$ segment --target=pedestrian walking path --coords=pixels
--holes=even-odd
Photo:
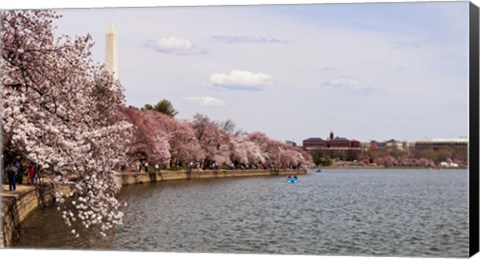
[[[9,191],[9,185],[7,184],[2,184],[2,188],[1,197],[5,197],[14,196],[23,192],[27,192],[31,190],[35,189],[35,186],[30,184],[26,184],[16,185],[16,190],[14,191]]]

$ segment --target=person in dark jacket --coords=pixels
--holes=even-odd
[[[9,190],[11,191],[15,191],[16,189],[16,182],[17,172],[16,167],[15,167],[10,163],[5,170],[6,173],[8,178],[9,186]]]
[[[23,184],[23,179],[24,169],[22,163],[20,161],[16,161],[15,163],[16,171],[16,184]]]

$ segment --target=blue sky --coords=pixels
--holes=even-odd
[[[94,53],[96,61],[104,62],[105,33],[111,21],[118,32],[119,58],[119,77],[126,90],[127,104],[139,107],[147,103],[153,104],[164,98],[170,100],[179,111],[178,119],[191,119],[195,113],[203,113],[215,120],[233,119],[237,127],[249,132],[261,131],[278,140],[292,140],[299,142],[309,137],[326,137],[332,130],[338,135],[363,141],[394,139],[413,141],[425,138],[454,138],[468,135],[468,2],[433,2],[429,3],[337,4],[245,6],[129,8],[59,10],[64,16],[57,24],[57,34],[66,33],[70,35],[91,33],[96,42]]]

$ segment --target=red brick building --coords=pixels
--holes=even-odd
[[[331,131],[329,138],[325,140],[321,138],[310,138],[303,140],[303,145],[305,149],[309,150],[328,149],[333,149],[331,150],[338,149],[342,150],[351,149],[361,149],[361,143],[354,139],[350,140],[346,138],[342,137],[335,137]]]

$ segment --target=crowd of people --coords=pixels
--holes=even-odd
[[[18,159],[12,162],[5,163],[4,171],[2,172],[2,176],[3,182],[8,181],[10,191],[15,191],[17,185],[23,184],[24,176],[27,176],[27,184],[38,184],[39,180],[39,167],[32,163],[28,163],[27,166]]]
[[[221,169],[232,170],[275,170],[282,169],[297,170],[301,170],[305,168],[301,165],[303,164],[285,166],[267,162],[260,162],[251,164],[247,163],[237,163],[239,162],[219,164],[214,161],[187,162],[175,161],[168,167],[164,165],[160,166],[157,162],[156,164],[150,163],[145,159],[139,159],[130,163],[122,164],[120,167],[120,173],[126,173],[128,169],[133,172],[144,172],[146,173],[155,171],[157,174],[161,168],[169,170],[187,169],[188,171],[195,170],[217,170]]]

